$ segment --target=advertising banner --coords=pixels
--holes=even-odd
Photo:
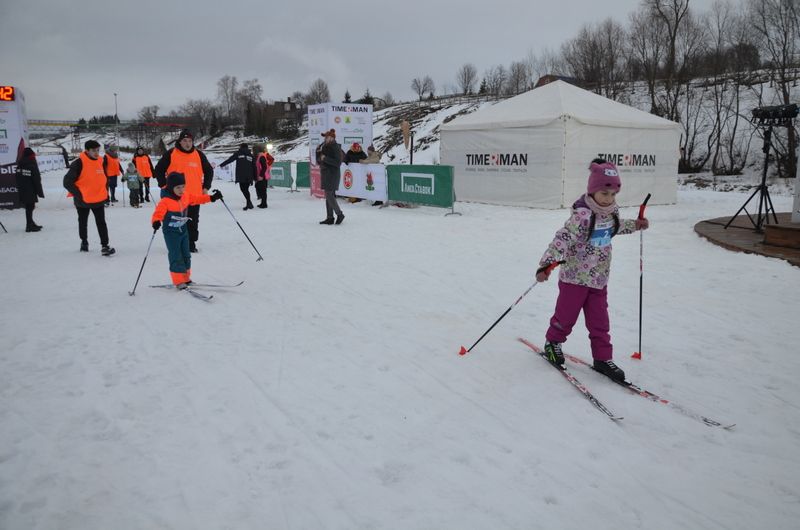
[[[271,177],[269,183],[270,186],[279,187],[291,188],[293,184],[293,180],[291,174],[291,162],[287,161],[282,161],[273,163],[270,172]]]
[[[386,167],[388,182],[388,200],[448,208],[453,207],[453,173],[453,166],[391,165]]]
[[[0,86],[0,208],[15,208],[19,207],[15,173],[17,159],[28,142],[28,131],[24,97],[21,91],[12,86]]]
[[[310,188],[310,162],[296,162],[296,173],[295,188]]]
[[[324,193],[320,187],[320,181],[319,168],[316,163],[316,148],[323,141],[322,133],[334,128],[336,135],[336,139],[344,153],[350,149],[353,143],[359,143],[365,148],[372,144],[373,137],[372,124],[372,105],[349,103],[325,103],[308,106],[309,149],[310,175],[310,194],[316,197],[324,197]]]
[[[376,201],[387,201],[386,168],[381,164],[355,164],[342,164],[341,169],[341,177],[337,194],[341,196],[358,198]]]

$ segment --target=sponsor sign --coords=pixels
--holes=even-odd
[[[21,91],[15,87],[4,87],[12,89],[14,97],[4,99],[0,99],[0,126],[0,177],[0,208],[16,208],[21,206],[18,202],[18,194],[16,186],[16,161],[23,148],[28,145],[28,131],[25,107],[25,99]]]
[[[281,187],[291,188],[293,184],[293,180],[291,176],[291,162],[287,161],[282,161],[273,163],[270,172],[271,177],[269,181],[270,186]]]
[[[381,164],[364,164],[355,163],[351,164],[342,164],[340,182],[337,194],[341,196],[358,198],[376,201],[387,201],[387,193],[386,167]]]
[[[393,165],[387,167],[388,189],[389,200],[449,208],[453,206],[453,166],[423,166],[417,165],[411,166]]]

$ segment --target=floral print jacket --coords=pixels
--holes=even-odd
[[[611,240],[614,234],[615,218],[619,214],[616,207],[613,214],[607,215],[592,212],[582,196],[573,206],[572,214],[563,227],[557,231],[553,240],[540,260],[540,268],[557,261],[566,261],[559,268],[559,281],[602,290],[607,284],[609,279],[612,250]],[[619,220],[619,229],[616,235],[636,232],[635,219]],[[593,228],[591,226],[591,219],[594,214],[595,220]]]

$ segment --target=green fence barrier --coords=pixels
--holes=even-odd
[[[296,162],[296,188],[310,188],[310,162]]]
[[[388,197],[389,201],[396,201],[448,208],[452,208],[454,199],[453,184],[453,167],[437,165],[387,165]]]
[[[287,161],[282,161],[273,163],[270,173],[271,177],[269,182],[270,186],[279,187],[291,188],[293,184],[293,180],[291,174],[291,162]]]

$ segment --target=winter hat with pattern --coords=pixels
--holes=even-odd
[[[590,195],[596,192],[606,190],[611,190],[619,192],[621,187],[621,180],[617,169],[615,165],[609,162],[597,163],[593,162],[590,166],[590,173],[587,187],[587,191]]]

